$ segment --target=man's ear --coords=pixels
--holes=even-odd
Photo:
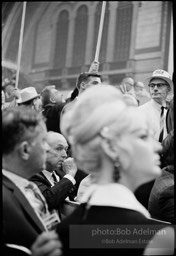
[[[30,156],[30,146],[28,142],[27,141],[23,141],[20,145],[19,147],[19,151],[20,157],[24,160],[28,160]]]
[[[50,102],[55,103],[56,103],[56,102],[54,98],[50,97]]]
[[[84,90],[86,89],[86,83],[85,82],[81,82],[80,87],[83,91]]]

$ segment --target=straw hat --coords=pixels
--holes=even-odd
[[[21,99],[17,100],[17,103],[21,104],[31,100],[39,97],[41,95],[39,95],[34,87],[29,87],[22,89],[20,92],[20,98]]]

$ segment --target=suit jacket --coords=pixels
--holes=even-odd
[[[153,180],[143,184],[137,188],[135,192],[134,193],[138,201],[147,209],[148,209],[148,203],[150,194],[155,181],[155,179]]]
[[[174,211],[174,166],[169,165],[171,166],[164,167],[162,171],[162,175],[156,178],[155,182],[150,195],[148,209],[152,217],[155,218],[160,219],[164,221],[168,221],[175,224]]]
[[[60,204],[64,201],[67,196],[71,196],[75,189],[75,188],[72,182],[68,179],[63,177],[65,174],[61,172],[60,171],[60,175],[59,175],[61,179],[55,186],[51,187],[51,183],[49,181],[42,172],[40,172],[31,177],[30,180],[37,184],[37,185],[46,199],[49,209],[50,210],[54,209],[59,210],[59,208]],[[58,175],[58,170],[57,173]]]
[[[30,248],[32,244],[35,240],[38,235],[39,234],[44,231],[44,227],[38,218],[35,212],[30,204],[23,194],[15,184],[10,181],[7,177],[3,175],[3,231],[3,235],[4,243],[10,243],[24,246]]]
[[[60,118],[61,112],[66,103],[62,103],[63,102],[59,103],[53,104],[52,103],[45,106],[43,112],[42,112],[43,114],[46,118],[46,123],[47,129],[48,131],[52,131],[61,133],[60,128]]]

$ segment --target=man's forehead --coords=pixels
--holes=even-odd
[[[66,146],[67,145],[68,145],[66,140],[63,135],[59,134],[55,132],[49,132],[47,135],[47,141],[49,144],[55,146],[53,145],[58,145],[58,144]]]
[[[56,137],[55,144],[56,145],[61,145],[65,147],[66,146],[68,146],[67,142],[64,137],[58,137],[57,139]]]
[[[154,78],[150,80],[150,84],[152,82],[164,83],[167,83],[164,79],[160,78]]]
[[[101,81],[100,77],[93,76],[89,76],[88,78],[88,82],[99,81],[97,82],[101,83]]]

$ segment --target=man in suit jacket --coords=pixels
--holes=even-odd
[[[62,134],[51,131],[49,131],[46,136],[47,142],[50,147],[47,153],[46,170],[41,171],[41,172],[36,174],[29,179],[36,183],[39,188],[46,199],[47,203],[48,203],[49,209],[55,209],[59,210],[60,205],[68,196],[72,201],[76,195],[76,189],[75,185],[76,183],[75,176],[77,172],[77,168],[73,158],[67,158],[67,153],[68,145],[66,140]]]
[[[28,179],[37,172],[41,171],[45,167],[47,144],[45,139],[46,137],[46,127],[41,114],[23,107],[17,107],[17,108],[5,110],[2,114],[2,142],[3,152],[2,156],[3,168],[3,234],[4,244],[11,243],[24,246],[30,248],[30,247],[36,238],[42,231],[47,230],[44,220],[42,217],[50,215],[45,199],[38,190],[38,196],[40,196],[40,201],[36,196],[36,192],[27,190],[29,183]],[[31,185],[36,185],[31,182]]]

